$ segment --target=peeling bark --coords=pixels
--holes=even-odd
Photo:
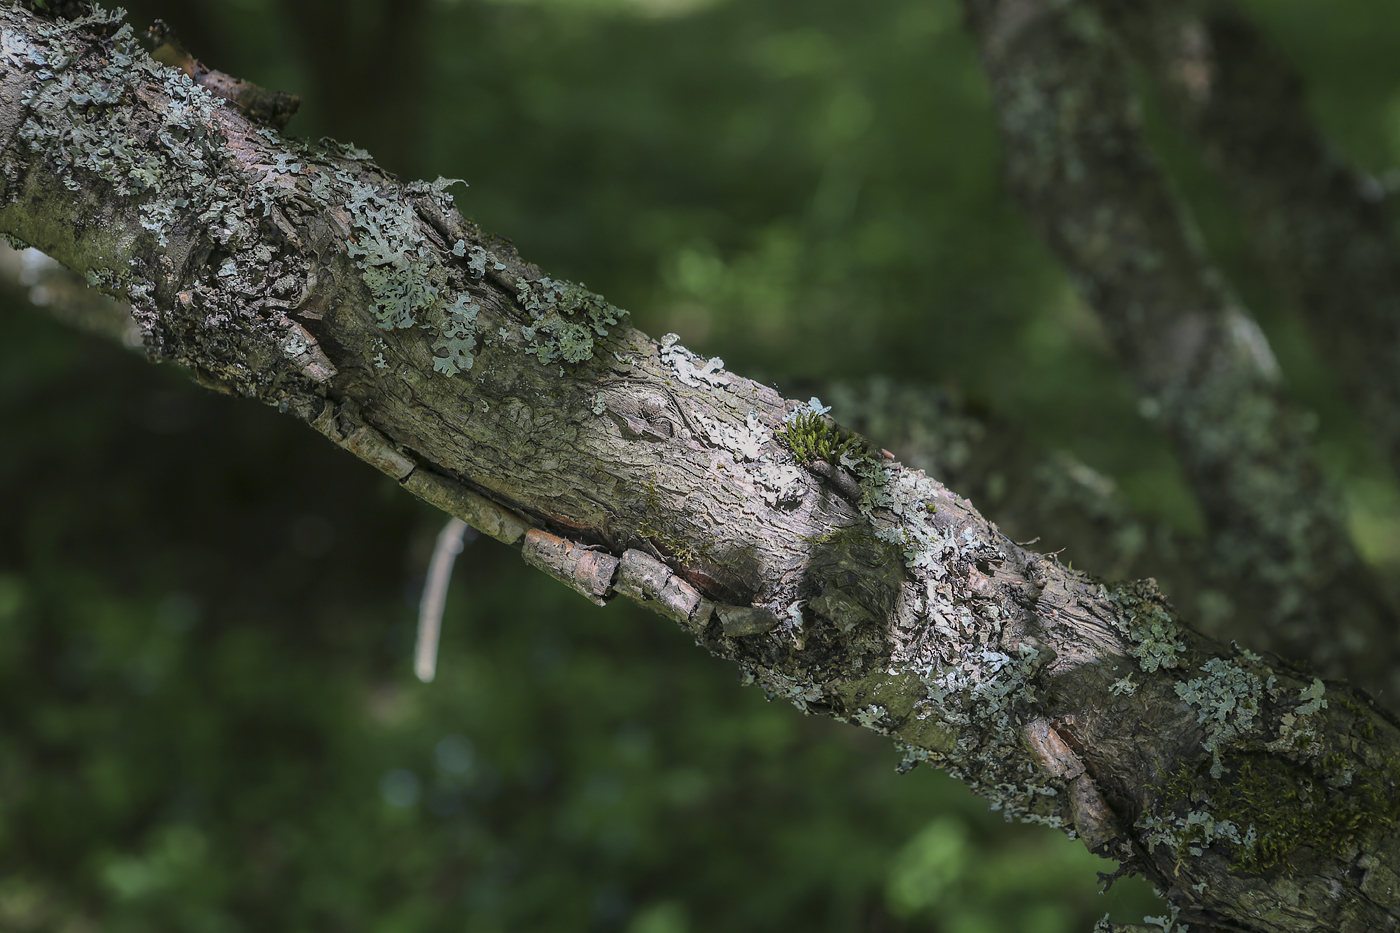
[[[1192,927],[1247,931],[1397,929],[1399,728],[1360,691],[1209,640],[1185,628],[1150,579],[1111,586],[1015,545],[967,501],[804,406],[627,325],[623,313],[572,284],[552,280],[456,213],[444,183],[400,183],[356,149],[288,140],[256,124],[135,50],[129,30],[107,15],[56,23],[7,6],[0,11],[0,230],[41,249],[131,305],[150,357],[187,366],[204,384],[259,400],[303,421],[415,493],[508,544],[522,544],[527,560],[600,602],[622,594],[684,627],[707,651],[732,660],[773,697],[886,735],[906,749],[909,766],[925,760],[957,776],[1011,817],[1057,826],[1157,883]]]

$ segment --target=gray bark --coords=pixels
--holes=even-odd
[[[629,327],[622,313],[575,286],[552,280],[457,214],[443,184],[399,183],[357,150],[280,138],[143,55],[119,20],[103,15],[61,23],[0,7],[0,231],[39,248],[131,305],[149,356],[186,366],[205,385],[272,404],[398,480],[407,489],[523,552],[527,560],[598,602],[625,595],[687,629],[706,650],[736,662],[748,678],[804,710],[863,725],[906,747],[909,764],[927,761],[956,775],[1012,817],[1057,826],[1157,883],[1192,929],[1374,931],[1400,927],[1400,832],[1396,832],[1399,728],[1360,691],[1202,637],[1184,626],[1150,579],[1109,585],[1014,544],[963,498],[812,412],[764,387]]]

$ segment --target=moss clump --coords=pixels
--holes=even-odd
[[[857,435],[843,431],[817,413],[807,409],[799,409],[775,432],[788,446],[801,463],[820,461],[837,464],[844,453],[855,456],[870,457]]]

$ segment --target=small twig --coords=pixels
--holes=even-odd
[[[190,54],[182,45],[172,29],[161,20],[156,20],[149,30],[149,35],[155,46],[152,57],[163,64],[180,69],[195,82],[216,96],[229,101],[249,118],[282,131],[298,109],[300,101],[298,96],[284,92],[267,90],[250,81],[235,78],[205,65]]]
[[[434,680],[441,623],[450,576],[456,557],[464,548],[469,525],[454,516],[438,535],[430,562],[420,603],[414,667],[416,676],[425,683]]]

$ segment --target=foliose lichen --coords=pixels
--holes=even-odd
[[[1328,707],[1328,701],[1323,698],[1325,691],[1325,684],[1318,678],[1314,678],[1312,684],[1300,691],[1300,699],[1307,701],[1297,708],[1296,714],[1300,716],[1310,715]]]
[[[435,370],[450,376],[472,368],[477,341],[476,322],[478,309],[469,295],[462,293],[444,312],[442,321],[432,345],[437,354],[434,361]]]
[[[385,331],[411,327],[418,322],[418,317],[437,305],[439,290],[431,278],[432,265],[428,246],[419,240],[412,210],[400,200],[384,197],[374,187],[355,182],[344,205],[351,218],[355,234],[346,246],[374,300],[377,326]]]
[[[1197,710],[1197,722],[1206,727],[1201,747],[1212,753],[1214,760],[1211,770],[1212,777],[1221,778],[1224,768],[1219,753],[1226,744],[1237,740],[1250,730],[1260,709],[1262,692],[1266,686],[1255,674],[1221,658],[1210,658],[1199,669],[1206,675],[1173,685],[1177,695]],[[1271,688],[1275,679],[1271,676],[1267,686]]]
[[[593,357],[595,339],[607,336],[611,327],[621,322],[628,313],[613,306],[600,296],[578,284],[546,277],[536,282],[521,280],[518,285],[517,301],[530,316],[531,323],[521,328],[521,334],[527,342],[526,352],[535,355],[544,364],[560,359],[569,363],[578,363]]]
[[[680,337],[673,333],[668,333],[660,340],[660,353],[662,360],[670,366],[682,383],[692,387],[698,387],[702,382],[712,386],[720,386],[728,384],[730,378],[723,371],[724,362],[721,358],[713,357],[697,366],[696,361],[700,358],[678,343]]]
[[[1110,686],[1110,692],[1116,695],[1131,695],[1135,693],[1137,688],[1130,675],[1122,678]]]
[[[30,71],[36,80],[24,95],[27,116],[17,135],[40,153],[61,184],[74,192],[84,187],[75,170],[99,176],[119,196],[145,196],[138,223],[164,247],[181,224],[207,227],[222,246],[252,230],[239,199],[216,179],[231,157],[213,127],[218,101],[178,70],[156,65],[140,48],[130,24],[121,24],[122,13],[99,10],[69,23],[44,23],[45,37],[34,42],[7,31],[0,45],[0,58],[10,65]],[[60,49],[56,40],[80,31],[89,42],[93,31],[107,30],[100,59],[78,62]],[[168,97],[155,125],[148,125],[151,112],[128,106],[136,82],[158,85]],[[142,138],[154,138],[155,147],[140,144]]]
[[[1180,631],[1156,588],[1154,580],[1143,580],[1126,583],[1101,593],[1124,610],[1116,616],[1118,627],[1133,645],[1131,653],[1137,660],[1142,671],[1148,673],[1180,666],[1179,657],[1187,648],[1180,636]]]
[[[746,415],[745,424],[741,426],[734,426],[703,415],[697,416],[697,421],[704,430],[711,444],[731,451],[744,460],[757,461],[763,457],[763,449],[771,433],[761,423],[756,412],[751,409]]]

